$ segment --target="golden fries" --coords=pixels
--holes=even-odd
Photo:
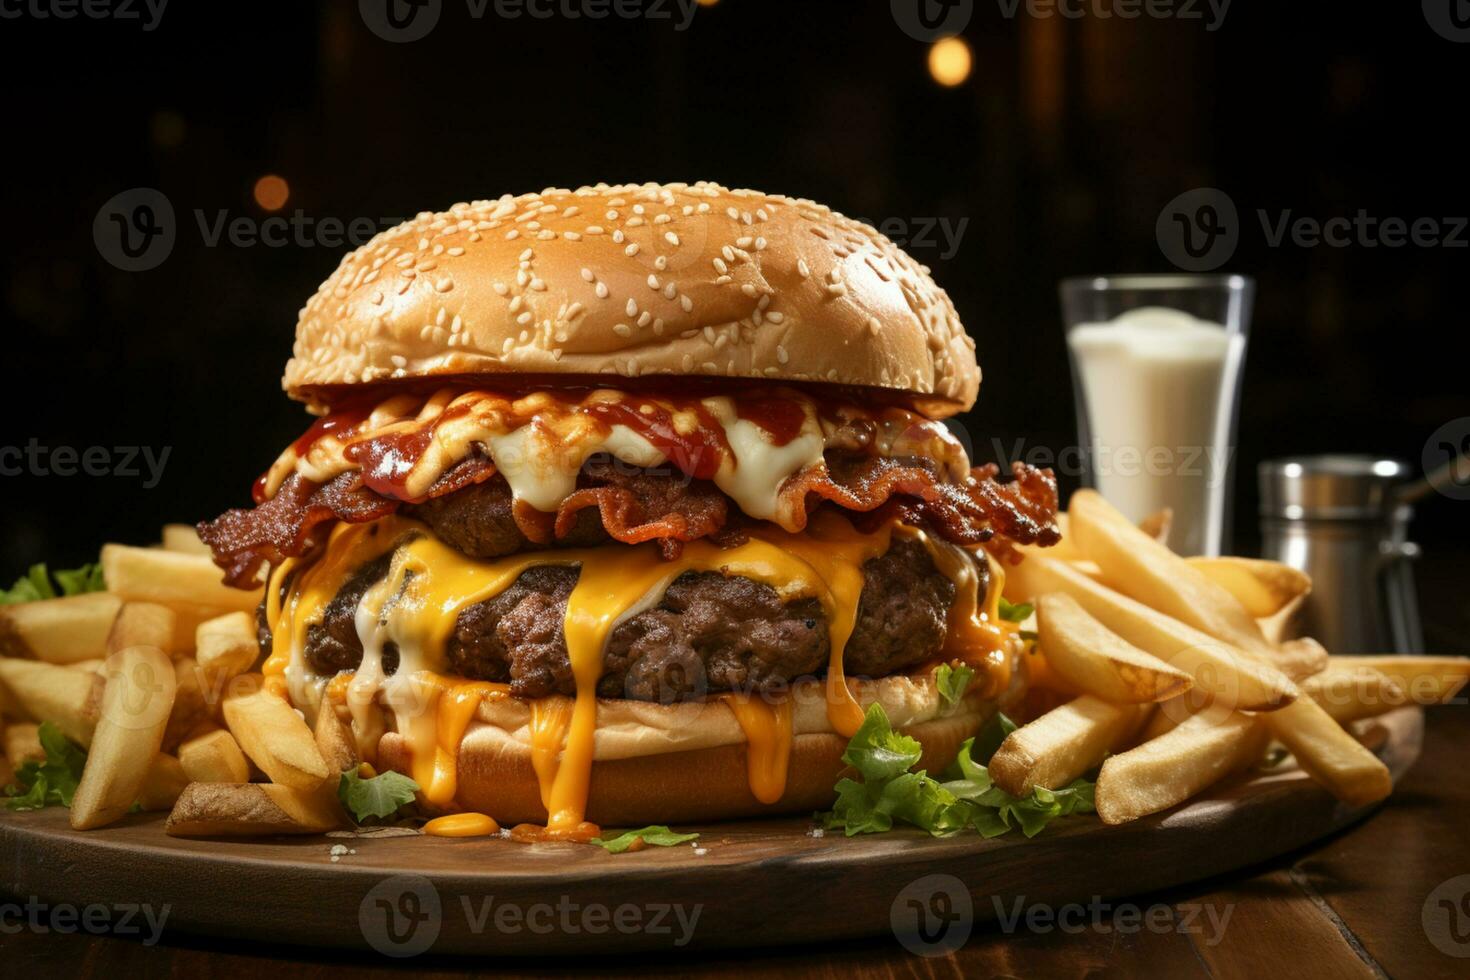
[[[1310,592],[1311,582],[1305,573],[1281,563],[1267,560],[1228,556],[1224,557],[1193,557],[1186,559],[1189,564],[1232,594],[1251,617],[1264,620],[1276,615],[1294,601]]]
[[[155,603],[145,602],[126,602],[119,611],[107,639],[106,652],[110,655],[133,646],[151,646],[172,654],[173,648],[176,615],[169,607]]]
[[[1093,618],[1067,593],[1054,593],[1038,597],[1037,604],[1039,642],[1049,667],[1075,687],[1109,701],[1121,703],[1160,702],[1188,690],[1193,684],[1190,676],[1126,642]]]
[[[250,767],[236,740],[229,732],[221,728],[188,739],[179,746],[179,760],[190,782],[209,782],[232,783],[248,782],[250,777]]]
[[[0,682],[5,684],[32,718],[54,723],[62,733],[85,747],[91,744],[102,698],[103,680],[99,675],[43,662],[0,657]]]
[[[1255,717],[1214,707],[1188,717],[1165,734],[1104,761],[1094,790],[1098,815],[1107,824],[1118,824],[1167,809],[1197,794],[1224,776],[1248,767],[1259,758],[1265,747],[1264,730]]]
[[[1015,796],[1026,796],[1034,786],[1058,788],[1097,766],[1106,754],[1117,749],[1135,734],[1147,713],[1147,709],[1138,705],[1113,704],[1091,695],[1084,695],[1015,730],[1007,737],[988,764],[988,770],[996,785]]]
[[[248,783],[191,783],[183,792],[166,822],[165,829],[169,835],[211,837],[322,833],[342,825],[343,816],[334,795],[315,790],[302,790],[283,785]]]
[[[192,524],[166,524],[162,531],[162,547],[169,551],[208,556],[210,552],[208,546],[203,543]]]
[[[1084,555],[1098,563],[1107,585],[1214,638],[1269,662],[1274,652],[1255,621],[1227,590],[1139,529],[1094,491],[1079,490],[1070,501],[1073,532]]]
[[[1449,703],[1470,678],[1470,658],[1416,655],[1346,655],[1332,658],[1332,663],[1377,670],[1393,679],[1407,696],[1407,700],[1417,704],[1425,705]]]
[[[224,720],[245,754],[274,782],[297,789],[308,790],[317,788],[333,774],[317,745],[314,734],[299,714],[281,697],[260,686],[254,690],[231,693],[223,702]]]
[[[1284,673],[1295,681],[1300,681],[1324,670],[1328,666],[1329,656],[1326,650],[1315,640],[1307,637],[1283,641],[1279,644],[1271,662]]]
[[[109,590],[131,601],[145,601],[177,606],[211,607],[223,610],[253,611],[261,599],[262,589],[248,591],[233,588],[223,584],[221,571],[207,556],[156,549],[131,547],[118,544],[107,544],[102,549],[101,560]]]
[[[1242,710],[1270,710],[1291,702],[1300,694],[1294,683],[1281,672],[1193,628],[1094,581],[1063,563],[1032,552],[1020,564],[1008,568],[1005,590],[1009,599],[1025,601],[1053,592],[1066,592],[1097,620],[1127,642],[1191,676],[1195,689]]]
[[[1172,525],[1173,513],[1171,508],[1166,507],[1160,510],[1148,515],[1138,522],[1138,528],[1146,535],[1162,544],[1167,545],[1168,535]]]
[[[153,761],[157,757],[174,700],[175,680],[173,663],[163,651],[153,647],[132,647],[111,656],[104,670],[106,681],[101,710],[81,779],[72,802],[69,822],[74,829],[89,829],[109,824],[126,814],[138,798]]]
[[[151,812],[171,810],[189,781],[178,758],[161,752],[154,759],[148,770],[138,794],[137,803],[142,810]]]
[[[227,680],[248,671],[260,654],[260,647],[253,616],[244,612],[233,612],[202,622],[196,629],[195,658],[201,668],[217,680]]]
[[[108,636],[122,603],[119,597],[104,591],[73,596],[0,606],[0,653],[10,656],[34,658],[52,663],[63,664],[105,656]]]
[[[45,759],[45,754],[39,739],[39,725],[35,723],[14,723],[5,726],[4,737],[4,755],[11,765],[17,768],[27,761]]]
[[[1300,767],[1340,799],[1354,805],[1365,805],[1383,799],[1393,790],[1392,778],[1386,766],[1368,749],[1351,736],[1313,700],[1304,698],[1280,710],[1261,717],[1271,733],[1291,751]]]
[[[1334,720],[1343,725],[1364,718],[1377,716],[1409,702],[1407,694],[1394,679],[1373,667],[1331,662],[1324,670],[1304,680],[1301,685],[1304,694],[1313,698]]]
[[[319,748],[331,771],[337,773],[356,768],[361,762],[351,727],[338,714],[331,702],[324,701],[319,710],[314,735]]]

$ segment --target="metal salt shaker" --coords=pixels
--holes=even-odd
[[[1301,612],[1302,632],[1319,640],[1333,653],[1423,653],[1423,637],[1411,562],[1420,552],[1406,537],[1412,509],[1397,492],[1411,476],[1407,463],[1365,456],[1321,455],[1267,461],[1259,467],[1263,556],[1302,570],[1312,577],[1313,589]]]

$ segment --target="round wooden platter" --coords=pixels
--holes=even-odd
[[[55,904],[151,905],[156,918],[167,907],[165,934],[180,931],[261,942],[371,949],[390,954],[569,954],[812,942],[888,933],[913,884],[931,875],[954,876],[968,888],[975,921],[989,920],[1023,896],[1028,905],[1120,898],[1222,873],[1291,851],[1361,819],[1372,809],[1341,805],[1295,769],[1234,779],[1173,811],[1112,828],[1087,815],[1059,820],[1032,840],[1016,835],[987,841],[972,833],[939,840],[912,829],[853,838],[814,834],[806,818],[773,819],[677,829],[700,831],[697,844],[611,855],[594,846],[412,836],[274,838],[248,841],[175,839],[163,835],[163,815],[137,815],[101,831],[71,832],[63,809],[0,814],[0,891]],[[1422,734],[1421,710],[1406,707],[1379,718],[1364,737],[1399,779],[1418,756]],[[334,844],[351,849],[332,860]]]

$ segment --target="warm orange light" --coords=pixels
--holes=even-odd
[[[720,0],[697,0],[698,5],[706,7],[711,7],[717,4]]]
[[[289,199],[289,187],[285,179],[276,175],[266,175],[259,178],[255,183],[253,190],[253,197],[258,206],[267,211],[276,211],[283,207]]]
[[[954,87],[963,83],[970,75],[972,68],[972,56],[969,46],[962,38],[955,36],[940,39],[933,44],[928,55],[928,67],[931,75],[941,86]]]

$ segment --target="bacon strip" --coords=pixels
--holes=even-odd
[[[924,457],[889,458],[829,452],[826,466],[815,466],[791,478],[781,489],[785,512],[803,527],[808,512],[826,501],[866,517],[864,525],[895,513],[907,522],[925,526],[959,545],[990,543],[1014,561],[1013,543],[1055,544],[1061,537],[1055,518],[1059,501],[1053,473],[1016,462],[1010,483],[997,483],[998,466],[975,467],[962,482],[946,479],[937,463]],[[562,502],[555,516],[514,507],[515,523],[529,544],[545,546],[574,532],[582,510],[595,507],[605,533],[624,544],[657,541],[665,558],[676,557],[683,542],[740,531],[726,526],[730,519],[728,500],[713,484],[675,474],[658,474],[594,460],[584,469],[580,487]],[[198,527],[230,584],[253,588],[260,565],[304,554],[317,545],[316,529],[332,519],[354,522],[373,521],[394,512],[402,503],[369,490],[354,471],[319,486],[292,474],[273,498],[252,510],[233,510]],[[493,478],[496,469],[481,457],[472,457],[439,478],[426,500]]]

